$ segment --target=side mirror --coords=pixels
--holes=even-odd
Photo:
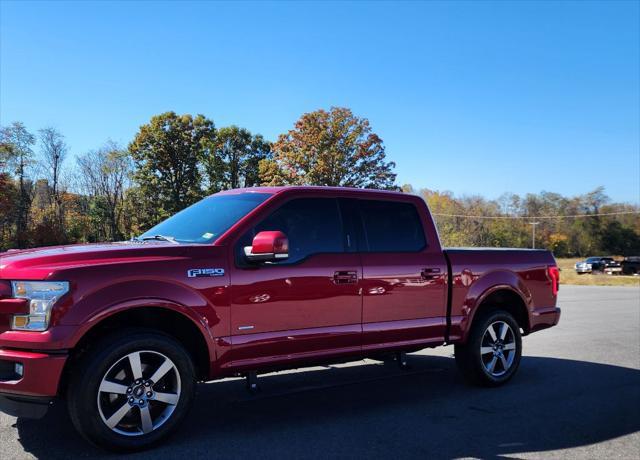
[[[245,255],[248,261],[255,262],[266,262],[282,260],[288,258],[288,239],[286,235],[279,231],[261,231],[253,238],[252,246],[248,246],[244,248]]]

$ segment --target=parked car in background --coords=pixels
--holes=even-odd
[[[575,268],[577,274],[583,274],[596,272],[610,274],[620,274],[622,271],[622,267],[620,263],[616,261],[611,257],[589,257],[584,261],[576,263]],[[640,268],[638,268],[638,263],[636,260],[636,272],[640,272]]]
[[[613,259],[612,257],[591,257],[586,259],[586,262],[591,265],[591,272],[601,272],[607,274],[620,274],[622,271],[621,264]]]
[[[582,261],[575,264],[575,269],[577,273],[577,274],[581,275],[582,274],[587,274],[592,272],[592,265],[587,260],[583,261]]]
[[[631,256],[625,257],[621,264],[621,269],[623,274],[628,275],[640,275],[640,256]]]

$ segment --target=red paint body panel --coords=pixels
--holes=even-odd
[[[520,297],[526,307],[529,324],[528,329],[533,330],[541,329],[544,324],[554,325],[558,320],[547,315],[541,317],[536,313],[552,309],[559,318],[559,311],[555,307],[557,299],[552,293],[552,281],[547,275],[547,266],[555,266],[555,261],[550,252],[541,250],[463,249],[446,249],[452,267],[452,327],[451,334],[465,341],[477,308],[487,296],[498,290],[512,291]],[[453,317],[457,318],[454,324]]]
[[[289,266],[276,266],[255,270],[244,270],[232,269],[231,303],[232,311],[231,329],[233,334],[255,333],[294,330],[307,328],[337,326],[360,323],[362,307],[359,283],[339,284],[334,283],[334,275],[336,271],[353,271],[361,279],[361,270],[358,254],[343,254],[339,256],[321,254],[304,261],[293,268]],[[242,330],[243,326],[251,326],[250,330]]]
[[[442,253],[434,254],[425,251],[421,253],[363,254],[363,323],[406,320],[422,318],[444,317],[446,313],[446,281],[447,265]],[[422,272],[425,268],[436,269],[441,273],[427,280],[423,277]]]
[[[253,240],[252,247],[252,253],[257,254],[264,254],[266,253],[279,254],[288,252],[288,244],[286,236],[282,232],[276,231],[260,232]]]
[[[61,375],[67,359],[67,355],[50,355],[42,353],[0,349],[0,360],[21,363],[24,367],[24,376],[22,379],[6,381],[0,381],[0,394],[4,393],[28,396],[56,396]]]
[[[361,325],[355,325],[324,327],[299,330],[289,330],[286,335],[281,332],[274,332],[239,335],[226,339],[224,343],[232,349],[219,362],[219,372],[223,375],[244,370],[281,368],[300,364],[306,361],[314,361],[335,356],[354,355],[360,355],[361,349],[360,339]]]
[[[314,361],[364,356],[390,350],[412,350],[454,342],[464,342],[479,305],[493,292],[506,289],[519,297],[525,306],[528,333],[555,325],[560,317],[547,268],[556,264],[548,251],[442,249],[431,216],[422,198],[394,192],[324,187],[259,188],[227,191],[220,194],[265,193],[273,195],[221,234],[212,245],[175,245],[167,242],[123,243],[66,246],[0,253],[0,360],[21,362],[26,372],[20,381],[0,381],[0,393],[36,396],[55,396],[67,357],[82,338],[105,319],[140,308],[171,310],[189,320],[197,329],[206,343],[211,379],[249,370],[263,370],[303,365]],[[290,199],[317,197],[345,200],[379,200],[411,203],[418,209],[427,244],[422,250],[410,253],[371,253],[358,251],[312,255],[291,265],[241,265],[236,259],[240,237]],[[52,311],[50,327],[46,332],[10,331],[11,315],[27,310],[25,301],[12,298],[10,280],[62,280],[70,282],[70,292],[59,300]],[[190,269],[217,268],[215,277],[188,277]]]
[[[377,323],[368,323],[363,325],[363,351],[392,349],[393,350],[406,348],[410,349],[415,348],[417,349],[429,346],[441,345],[444,341],[444,337],[446,328],[446,322],[444,316],[438,317],[409,320],[405,320],[381,322]]]

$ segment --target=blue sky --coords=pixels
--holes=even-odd
[[[112,2],[31,3],[2,1],[0,8],[0,124],[21,120],[33,131],[50,124],[64,132],[73,154],[97,148],[109,138],[126,145],[141,125],[159,112],[203,113],[220,126],[236,123],[272,140],[290,128],[301,113],[332,106],[349,106],[357,115],[367,117],[385,143],[389,159],[397,162],[398,182],[462,194],[482,194],[493,199],[504,192],[524,193],[545,190],[568,194],[583,193],[603,184],[612,199],[640,203],[640,11],[638,2],[363,3],[269,3],[145,2],[136,4]]]

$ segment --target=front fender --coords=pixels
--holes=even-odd
[[[173,311],[183,316],[192,322],[200,332],[205,340],[210,358],[217,356],[214,341],[211,334],[207,317],[195,309],[177,302],[161,298],[149,296],[113,303],[96,311],[80,324],[55,325],[44,332],[38,333],[25,333],[21,331],[6,331],[0,335],[0,348],[30,349],[43,350],[68,350],[74,348],[87,333],[103,321],[119,313],[149,307]]]
[[[200,330],[208,345],[211,356],[216,356],[213,352],[213,340],[211,331],[221,320],[218,314],[218,306],[209,301],[199,292],[185,285],[176,282],[152,279],[137,279],[124,281],[104,286],[84,295],[72,303],[66,310],[55,312],[61,318],[57,325],[65,329],[75,329],[66,347],[71,349],[87,331],[103,320],[115,314],[136,308],[151,307],[162,308],[174,311],[190,319]],[[214,292],[213,298],[217,299]]]
[[[188,318],[196,325],[208,342],[212,342],[212,338],[208,328],[206,319],[193,309],[183,305],[160,298],[148,297],[124,302],[114,305],[107,309],[101,311],[93,316],[79,327],[77,332],[72,339],[71,345],[74,346],[86,332],[101,322],[112,316],[122,312],[129,311],[140,308],[156,308],[174,311]]]

